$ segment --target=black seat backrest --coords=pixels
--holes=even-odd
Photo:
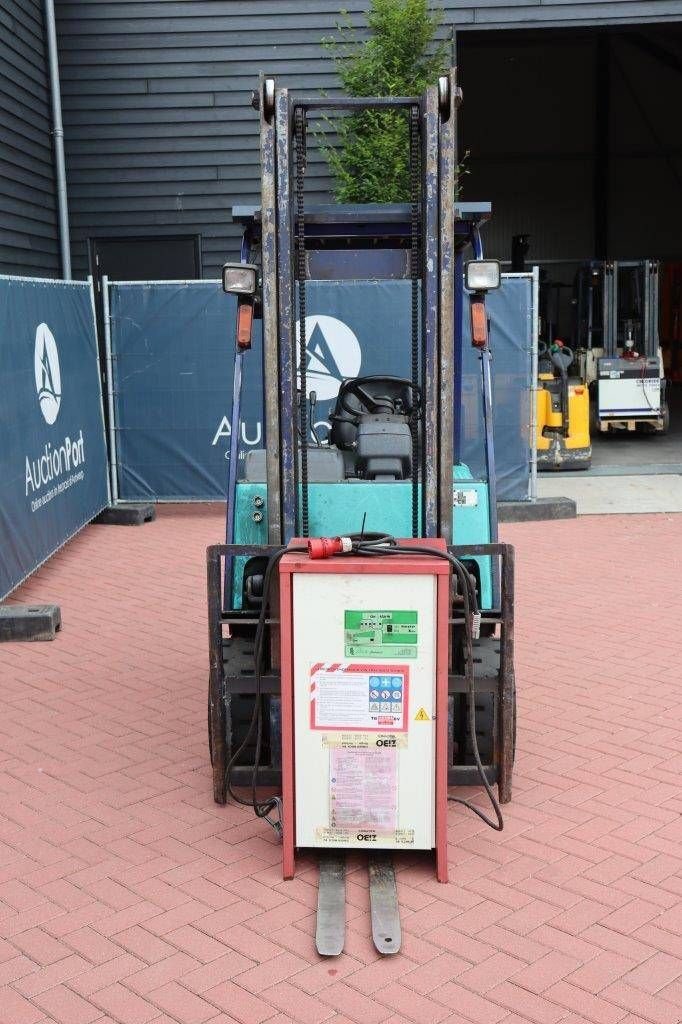
[[[408,381],[398,379],[365,377],[356,379],[372,397],[377,399],[388,398],[394,403],[400,403],[404,415],[412,411],[412,390]],[[330,419],[331,423],[330,442],[342,450],[350,450],[356,438],[357,427],[352,414],[340,404],[347,380],[343,380]],[[357,412],[358,417],[369,412],[356,394],[345,394],[345,404]]]

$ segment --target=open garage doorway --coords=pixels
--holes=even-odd
[[[682,108],[682,24],[544,30],[460,33],[456,41],[464,100],[460,115],[460,134],[467,172],[463,180],[463,198],[485,195],[492,200],[494,215],[486,231],[486,255],[497,257],[511,270],[539,265],[541,276],[541,337],[552,343],[557,338],[576,351],[586,344],[580,325],[580,277],[587,265],[654,263],[657,275],[656,309],[651,314],[660,344],[661,378],[669,413],[667,429],[655,433],[644,424],[606,434],[595,421],[598,381],[587,381],[592,399],[592,462],[589,470],[540,474],[540,493],[569,493],[573,476],[682,475],[682,145],[679,138],[679,112]],[[645,345],[635,319],[651,315],[642,303],[622,299],[614,330],[615,356],[631,355]],[[577,358],[568,373],[580,376]],[[671,479],[660,481],[662,487],[672,487]],[[552,485],[546,477],[562,477]]]

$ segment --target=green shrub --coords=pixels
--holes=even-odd
[[[323,44],[332,55],[344,92],[352,96],[418,96],[448,68],[449,42],[435,39],[442,19],[442,10],[429,11],[428,0],[371,0],[366,22],[370,32],[368,39],[358,40],[350,24],[338,25],[338,38],[323,40]],[[334,193],[337,201],[345,203],[393,203],[409,201],[409,130],[406,112],[366,111],[338,118],[332,126],[337,136],[336,145],[322,145],[334,178]]]

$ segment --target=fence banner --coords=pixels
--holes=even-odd
[[[110,283],[109,294],[118,490],[121,500],[211,500],[225,497],[230,438],[230,417],[235,341],[236,299],[223,293],[218,282]],[[343,377],[382,373],[410,376],[410,284],[404,281],[310,282],[306,288],[307,308],[308,391],[317,394],[315,422],[319,438],[326,436],[328,414]],[[499,497],[528,498],[531,325],[531,278],[505,278],[502,288],[490,294],[491,340],[494,349],[496,450]],[[469,341],[468,312],[464,319],[463,414],[460,422],[462,459],[479,477],[485,474],[482,419],[480,362]],[[240,440],[240,459],[250,447],[263,447],[261,335],[257,321],[252,350],[245,355]]]
[[[0,277],[0,548],[0,597],[8,593],[108,504],[107,461],[92,297],[90,284],[4,277]]]
[[[493,410],[497,496],[499,500],[526,500],[529,496],[531,444],[530,429],[533,388],[532,366],[533,316],[532,274],[502,275],[502,287],[489,293],[485,301],[490,318],[490,346],[492,354],[494,405]],[[477,477],[485,478],[484,450],[481,441],[484,427],[481,380],[480,354],[471,346],[468,302],[465,297],[463,328],[463,362],[462,401],[459,425],[461,440],[461,458]]]

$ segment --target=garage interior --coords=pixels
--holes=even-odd
[[[541,310],[554,322],[548,326],[572,348],[576,343],[576,274],[588,260],[660,260],[660,297],[659,326],[670,411],[668,434],[592,433],[592,466],[588,470],[541,474],[560,477],[682,473],[682,156],[678,128],[682,97],[682,29],[679,24],[526,31],[460,32],[456,40],[464,101],[460,113],[461,152],[466,153],[463,197],[492,199],[494,216],[486,231],[486,253],[501,259],[510,270],[513,236],[527,235],[526,266],[541,266]]]

